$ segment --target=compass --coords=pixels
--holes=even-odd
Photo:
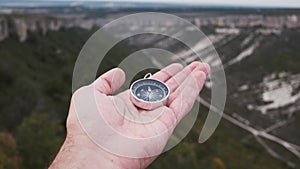
[[[166,84],[158,80],[154,79],[150,79],[149,77],[151,77],[151,73],[147,73],[144,78],[136,81],[130,86],[131,95],[131,99],[134,104],[138,107],[148,110],[156,108],[165,104],[166,100],[168,97],[170,92],[169,89]]]

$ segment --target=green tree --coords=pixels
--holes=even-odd
[[[6,132],[1,132],[0,135],[0,169],[16,169],[20,168],[21,159],[20,158],[18,155],[18,153],[16,147],[16,142],[14,138],[10,133]]]
[[[63,140],[63,128],[61,123],[57,120],[51,118],[48,114],[43,113],[37,114],[39,113],[34,113],[29,117],[24,119],[24,120],[17,130],[17,135],[19,151],[22,157],[23,161],[23,167],[26,169],[37,169],[46,168],[58,150]]]

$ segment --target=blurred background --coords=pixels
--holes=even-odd
[[[0,169],[34,169],[47,168],[55,156],[64,140],[66,132],[65,125],[71,95],[72,73],[75,62],[80,50],[89,37],[103,25],[122,16],[139,12],[163,12],[173,14],[188,20],[204,32],[214,45],[223,63],[226,73],[228,92],[224,115],[219,126],[211,138],[203,144],[196,143],[208,111],[206,103],[210,101],[211,82],[207,81],[201,95],[203,100],[196,123],[186,138],[172,150],[161,155],[149,168],[154,169],[170,168],[175,169],[187,168],[192,169],[277,169],[300,168],[300,6],[300,2],[296,0],[237,1],[233,0],[190,0],[183,2],[174,0],[165,2],[140,0],[132,1],[58,1],[0,0],[0,164]],[[120,63],[122,59],[137,50],[149,47],[156,47],[177,53],[180,57],[180,62],[189,63],[196,59],[182,43],[168,37],[157,35],[139,35],[124,40],[112,48],[106,56],[98,71],[99,75]],[[216,67],[220,66],[208,56],[202,60]],[[131,23],[133,32],[142,23]],[[161,24],[161,29],[170,29],[170,25]],[[205,50],[203,47],[194,50]]]

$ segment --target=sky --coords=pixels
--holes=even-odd
[[[166,1],[160,0],[103,0],[106,1],[113,1],[118,2],[122,1],[133,2],[131,1],[138,2],[157,2],[184,3],[204,4],[221,5],[226,5],[245,6],[253,6],[272,7],[293,7],[300,8],[300,0],[164,0]],[[104,1],[102,0],[91,0],[94,1]],[[83,0],[79,0],[77,1],[81,1]]]
[[[87,1],[100,1],[121,2],[142,2],[165,3],[169,3],[190,4],[208,5],[227,6],[233,6],[254,7],[285,7],[300,8],[300,0],[86,0]],[[0,4],[2,2],[15,2],[24,3],[27,1],[32,1],[49,2],[49,0],[0,0]],[[50,2],[57,1],[76,1],[80,2],[85,1],[85,0],[50,0]]]

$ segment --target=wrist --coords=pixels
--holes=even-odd
[[[108,153],[103,150],[94,143],[89,140],[77,138],[76,139],[69,136],[68,136],[55,159],[49,168],[50,169],[65,169],[78,168],[101,169],[103,168],[108,169],[121,169],[120,165],[118,162],[118,157]],[[92,143],[87,143],[87,141],[91,142]]]

